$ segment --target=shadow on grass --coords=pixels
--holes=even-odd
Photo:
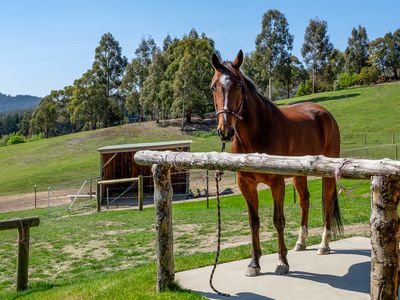
[[[297,101],[290,103],[287,105],[300,104],[298,103],[310,102],[317,103],[332,100],[346,100],[349,98],[351,98],[356,97],[360,95],[359,93],[352,93],[350,94],[345,94],[333,96],[325,96],[308,99]]]
[[[6,299],[15,300],[13,299],[18,299],[22,297],[25,297],[32,294],[39,292],[44,292],[52,289],[55,288],[64,286],[65,285],[61,285],[46,283],[35,283],[31,285],[30,285],[28,289],[28,290],[21,292],[15,292],[15,294],[11,294],[6,297]]]

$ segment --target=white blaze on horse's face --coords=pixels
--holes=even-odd
[[[228,97],[229,89],[232,83],[228,75],[222,74],[219,79],[219,83],[220,83],[223,89],[224,99],[224,110],[228,110]],[[228,113],[226,112],[222,114],[224,115],[223,116],[225,124],[228,122]]]

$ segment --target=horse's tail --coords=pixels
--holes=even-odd
[[[335,187],[332,200],[332,210],[333,208],[332,215],[332,231],[334,235],[343,235],[343,230],[342,215],[340,209],[337,192],[336,184],[335,183]],[[324,204],[325,198],[324,200],[324,195],[323,180],[322,183],[322,204],[324,208]],[[323,213],[325,219],[325,211],[323,207]]]

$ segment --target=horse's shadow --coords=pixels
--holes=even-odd
[[[369,260],[365,262],[357,263],[350,266],[347,273],[341,276],[300,271],[294,271],[290,272],[287,276],[295,278],[303,279],[326,284],[339,289],[363,293],[368,294],[370,293],[370,274],[371,264]],[[371,251],[369,250],[335,250],[337,251],[332,251],[332,255],[339,255],[343,254],[360,255],[370,257]]]

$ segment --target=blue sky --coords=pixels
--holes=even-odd
[[[92,64],[95,49],[103,33],[110,31],[120,43],[124,55],[131,59],[138,44],[143,37],[153,36],[159,46],[167,34],[180,37],[194,27],[199,33],[204,32],[215,41],[216,47],[225,59],[233,59],[239,49],[248,52],[253,51],[255,38],[260,31],[262,15],[269,9],[274,8],[285,14],[290,26],[290,32],[295,36],[293,53],[299,57],[305,29],[310,19],[317,17],[328,22],[328,34],[335,47],[344,50],[352,28],[360,24],[366,27],[370,40],[400,28],[400,0],[370,1],[346,0],[296,0],[241,0],[171,0],[167,1],[157,0],[126,1],[62,0],[12,0],[14,1],[0,1],[0,92],[13,95],[18,94],[46,95],[53,89],[59,89],[71,84],[85,72]]]

